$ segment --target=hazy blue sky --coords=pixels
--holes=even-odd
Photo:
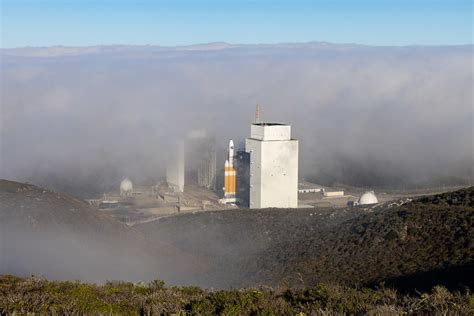
[[[221,41],[233,43],[264,43],[318,41],[357,43],[376,45],[400,45],[421,44],[436,45],[473,43],[473,6],[471,0],[315,0],[311,1],[293,0],[154,0],[1,0],[2,47],[66,45],[73,46],[108,44],[140,44],[177,45]]]

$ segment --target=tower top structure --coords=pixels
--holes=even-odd
[[[250,208],[266,208],[270,207],[291,208],[298,208],[298,140],[291,138],[291,126],[286,124],[267,122],[251,123],[250,137],[246,139],[245,151],[250,154],[250,185],[249,204]]]

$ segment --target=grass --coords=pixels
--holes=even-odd
[[[0,276],[0,314],[26,313],[53,314],[127,314],[131,315],[148,314],[201,315],[321,315],[348,314],[449,314],[468,315],[474,313],[474,295],[468,291],[460,292],[451,292],[441,286],[434,287],[431,291],[412,295],[403,295],[393,289],[382,287],[374,289],[348,287],[318,283],[311,287],[303,289],[282,288],[274,289],[270,288],[210,291],[196,287],[166,287],[163,282],[158,280],[145,284],[138,284],[123,282],[111,282],[101,285],[67,281],[66,282],[52,281],[36,278],[21,278],[13,276]]]

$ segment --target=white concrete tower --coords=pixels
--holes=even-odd
[[[184,142],[180,140],[172,152],[168,161],[166,172],[166,180],[168,185],[174,192],[179,193],[184,192],[185,174],[185,149]]]
[[[297,208],[298,204],[298,140],[291,139],[291,125],[275,123],[262,123],[258,122],[251,125],[251,133],[250,137],[246,139],[246,152],[250,153],[250,208],[267,208],[271,207],[286,208]]]

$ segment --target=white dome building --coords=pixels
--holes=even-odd
[[[367,191],[359,198],[358,205],[367,205],[374,204],[378,203],[378,200],[374,192],[375,191]]]
[[[129,178],[125,178],[122,182],[121,180],[120,189],[120,195],[122,196],[127,195],[131,195],[133,191],[133,184]]]

